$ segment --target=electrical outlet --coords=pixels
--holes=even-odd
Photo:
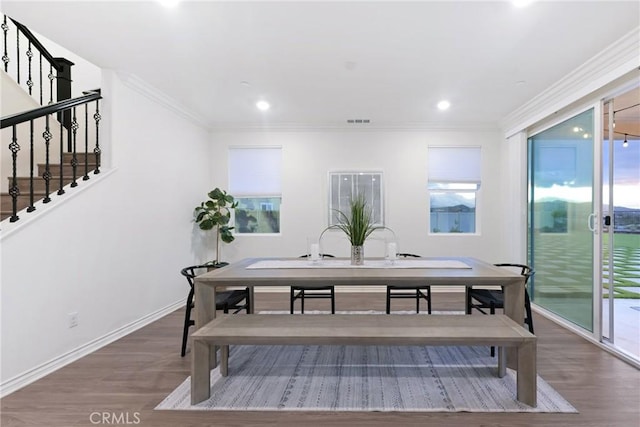
[[[78,314],[77,312],[73,312],[68,314],[68,322],[69,328],[73,328],[77,326],[78,326]]]

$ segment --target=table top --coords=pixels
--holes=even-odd
[[[425,257],[416,259],[416,263],[421,263],[415,268],[405,266],[398,268],[381,264],[377,266],[347,268],[344,264],[330,267],[324,265],[320,268],[312,265],[311,261],[297,258],[247,258],[222,268],[210,271],[197,277],[195,283],[226,286],[240,285],[247,286],[279,286],[291,284],[325,284],[329,282],[334,285],[416,285],[420,284],[439,285],[524,285],[524,277],[517,272],[501,268],[472,257]],[[283,260],[298,261],[295,268],[282,268],[286,263],[276,267],[258,268],[261,262],[264,266],[264,261],[285,261]],[[435,267],[424,266],[425,261],[432,260]],[[402,260],[404,265],[412,260]],[[454,268],[457,264],[461,268]],[[305,263],[309,268],[304,268]]]

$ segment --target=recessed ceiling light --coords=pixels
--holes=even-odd
[[[437,105],[438,109],[443,110],[447,110],[450,106],[450,102],[446,100],[441,100]]]
[[[262,100],[256,103],[256,106],[259,110],[264,111],[269,110],[270,106],[271,105],[267,102]]]
[[[164,6],[168,8],[172,8],[177,6],[179,4],[180,0],[159,0],[160,3]]]
[[[529,5],[534,1],[532,0],[512,0],[512,2],[514,6],[519,8],[523,8]]]

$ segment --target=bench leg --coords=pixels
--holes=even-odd
[[[217,365],[217,346],[210,344],[210,350],[208,360],[209,358],[209,370],[214,369]]]
[[[501,379],[502,378],[506,375],[506,347],[502,346],[498,348],[498,375]]]
[[[537,407],[537,376],[536,353],[536,341],[529,341],[519,346],[517,350],[517,399],[522,402],[532,407]]]
[[[212,348],[206,341],[196,340],[192,340],[192,347],[191,388],[191,404],[194,405],[203,401],[210,397],[210,370],[209,361]]]
[[[226,377],[228,374],[228,363],[229,351],[229,347],[228,345],[224,345],[220,347],[221,349],[221,355],[220,372],[222,377]]]

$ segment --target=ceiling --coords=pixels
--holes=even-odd
[[[356,124],[351,126],[392,127],[430,126],[437,127],[476,126],[496,129],[505,117],[640,25],[640,1],[539,1],[521,9],[506,1],[398,1],[254,2],[184,1],[174,8],[167,8],[155,1],[2,1],[3,12],[100,67],[135,75],[172,98],[210,127],[304,126],[345,127],[348,120],[370,120],[369,124]],[[259,98],[269,101],[271,109],[262,113],[254,105]],[[452,102],[449,111],[439,111],[435,105],[443,98]]]

